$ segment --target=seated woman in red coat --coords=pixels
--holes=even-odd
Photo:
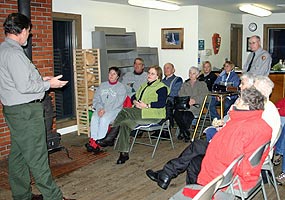
[[[264,96],[254,88],[246,89],[241,92],[241,97],[233,109],[229,113],[231,119],[215,136],[208,145],[207,141],[197,140],[192,143],[182,152],[180,156],[169,161],[165,165],[162,170],[156,171],[149,170],[145,172],[149,178],[157,183],[162,188],[166,190],[171,180],[187,170],[186,184],[197,183],[201,185],[205,185],[219,175],[223,173],[226,168],[240,155],[245,155],[236,171],[240,178],[243,189],[249,189],[255,185],[259,177],[262,165],[269,151],[269,148],[262,157],[260,165],[252,167],[248,160],[248,159],[257,148],[271,139],[272,128],[261,118],[264,107]]]

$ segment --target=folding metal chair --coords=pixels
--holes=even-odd
[[[265,170],[267,181],[272,184],[275,190],[277,198],[277,200],[280,200],[280,197],[278,189],[277,182],[275,178],[275,172],[274,174],[273,164],[271,159],[270,154],[269,154],[266,159],[264,163],[263,162],[262,170]],[[282,129],[280,126],[280,130],[276,138],[275,142],[270,144],[270,152],[272,152],[273,154],[274,147],[277,141],[280,136],[280,134]],[[268,170],[271,173],[272,179],[270,177],[268,173]]]
[[[246,199],[250,199],[256,195],[259,191],[261,188],[262,190],[264,199],[267,200],[266,192],[264,186],[264,184],[262,180],[261,174],[260,172],[260,177],[256,184],[253,188],[247,190],[243,190],[239,179],[239,177],[237,174],[233,181],[230,185],[230,190],[231,191],[227,190],[236,196],[240,197],[242,200]],[[270,141],[262,145],[249,157],[249,161],[253,167],[259,165],[261,161],[262,156],[267,149],[269,148],[270,142]],[[238,189],[233,188],[237,185]]]
[[[273,186],[275,190],[277,196],[277,200],[280,200],[280,196],[279,194],[277,182],[275,178],[275,172],[274,174],[273,164],[271,160],[269,154],[265,161],[262,167],[262,170],[265,170],[267,179],[269,184],[270,182]],[[271,179],[268,174],[268,172],[269,170],[272,176],[272,180]],[[272,184],[271,180],[272,181],[274,182]]]
[[[215,198],[221,200],[223,199],[224,200],[234,199],[235,196],[218,190],[221,189],[231,184],[234,178],[234,171],[238,164],[239,164],[243,157],[243,155],[242,155],[238,157],[226,168],[226,169],[223,173],[223,179],[217,189],[216,187],[217,193],[215,194]],[[172,197],[174,199],[172,200],[185,199],[189,199],[189,197],[186,198],[182,193],[183,189],[182,189]],[[203,186],[196,184],[192,184],[185,187],[187,187],[193,189],[201,189],[201,192],[204,186]],[[212,196],[207,196],[205,199],[203,196],[203,200],[204,199],[210,200]],[[195,196],[196,197],[192,199],[194,199],[197,197]],[[178,194],[179,193],[181,194]]]
[[[228,186],[229,185],[233,182],[234,178],[234,171],[241,161],[243,159],[244,155],[241,155],[235,159],[226,169],[223,173],[224,178],[223,181],[219,187],[219,189],[221,189]]]
[[[158,123],[154,124],[139,125],[135,128],[136,132],[134,138],[133,136],[132,144],[131,144],[129,152],[131,152],[135,143],[137,144],[141,144],[154,147],[153,153],[152,154],[152,158],[153,158],[159,143],[161,139],[165,140],[169,140],[173,149],[174,149],[174,146],[172,137],[170,129],[170,123],[168,119],[161,124]],[[148,133],[149,143],[142,142],[138,142],[136,141],[139,131],[145,131]],[[159,130],[159,135],[156,137],[151,136],[150,133],[150,132],[158,130]],[[169,138],[165,138],[161,137],[162,131],[167,131],[169,135]],[[156,139],[156,140],[155,144],[152,143],[152,138]]]
[[[204,187],[196,184],[193,184],[185,186],[185,188],[188,188],[194,190],[200,190],[195,196],[194,198],[191,198],[187,196],[184,196],[183,192],[184,188],[182,189],[169,199],[172,200],[191,200],[189,199],[196,200],[210,200],[217,190],[222,182],[224,177],[222,176],[224,175],[220,175],[214,179],[206,185]]]

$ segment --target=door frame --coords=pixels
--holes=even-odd
[[[237,38],[238,40],[236,41],[237,47],[236,46],[237,50],[236,49],[237,55],[236,54],[237,59],[237,63],[234,64],[238,65],[241,69],[242,67],[242,53],[243,41],[242,43],[243,39],[243,25],[241,24],[231,24],[230,33],[230,58],[232,61],[233,51],[232,53],[233,46],[232,44],[234,40],[233,39],[233,28],[236,28],[240,30],[240,34],[238,34],[238,38]]]
[[[285,24],[264,24],[263,27],[263,49],[267,50],[267,52],[269,47],[268,46],[269,29],[272,28],[284,28],[285,30]]]
[[[77,49],[81,49],[82,47],[82,34],[81,15],[76,14],[62,13],[57,12],[53,12],[52,15],[53,20],[64,21],[72,21],[72,42],[73,47]]]
[[[76,49],[81,49],[82,47],[82,24],[81,15],[75,14],[64,13],[56,12],[52,12],[52,20],[65,21],[71,21],[72,23],[72,45],[74,49],[73,50],[72,49],[73,53],[75,48]],[[75,113],[75,118],[74,120],[70,119],[70,120],[65,119],[61,120],[56,120],[56,125],[57,129],[58,129],[74,125],[76,125],[77,122],[76,117],[76,111]],[[75,99],[74,105],[76,108],[76,100],[77,98],[74,93]],[[75,84],[74,87],[75,89]]]

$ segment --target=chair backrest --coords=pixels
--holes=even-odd
[[[278,140],[281,135],[282,130],[283,130],[282,126],[281,124],[278,132],[274,140],[271,139],[270,148],[270,152],[269,153],[270,159],[273,157],[275,144],[276,144]],[[272,136],[274,132],[275,131],[272,131]]]
[[[243,199],[247,198],[255,194],[259,189],[261,187],[263,191],[264,199],[266,199],[266,197],[265,190],[263,185],[262,180],[257,182],[257,185],[250,189],[246,191],[245,192],[242,188],[241,182],[238,175],[234,178],[234,179],[232,183],[230,184],[231,192],[232,193],[242,198]],[[259,165],[261,161],[261,159],[266,150],[270,148],[270,141],[268,141],[256,149],[248,159],[250,163],[253,167],[255,167]],[[234,190],[234,184],[235,182],[238,186],[239,193],[236,193]]]
[[[245,155],[241,155],[235,159],[226,169],[223,173],[224,178],[220,186],[219,187],[219,188],[223,188],[227,186],[232,183],[232,182],[234,179],[234,171],[235,167],[239,164],[244,156]]]
[[[257,149],[253,152],[253,154],[249,157],[249,161],[253,167],[259,165],[261,160],[262,156],[266,150],[267,150],[270,145],[270,141],[267,142],[262,145]]]
[[[223,180],[223,175],[220,175],[214,179],[202,188],[192,200],[208,200],[212,199],[212,197],[215,193],[216,191],[219,187]]]

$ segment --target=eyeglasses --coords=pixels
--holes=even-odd
[[[148,72],[148,75],[154,76],[158,74],[155,73],[152,73]]]
[[[258,43],[256,42],[249,42],[249,45],[252,45]]]

